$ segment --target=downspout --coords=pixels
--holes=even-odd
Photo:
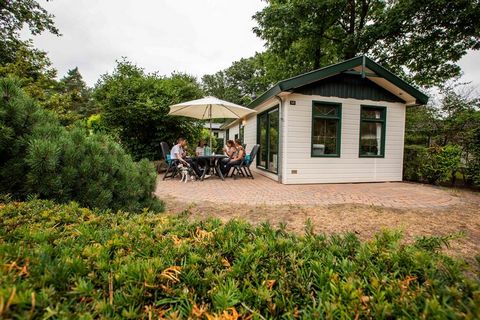
[[[284,123],[284,103],[283,99],[279,96],[275,94],[275,98],[279,101],[279,122],[280,120],[279,126],[278,141],[278,169],[277,167],[278,181],[279,183],[283,183],[283,161],[286,161],[283,157],[283,135],[284,127],[283,129]]]

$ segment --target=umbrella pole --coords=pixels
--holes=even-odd
[[[210,131],[209,138],[210,150],[212,150],[212,105],[210,105],[209,116],[210,120]]]

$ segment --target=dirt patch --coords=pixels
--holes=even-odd
[[[175,215],[186,211],[191,219],[205,219],[211,217],[217,218],[225,222],[231,219],[243,219],[255,225],[267,222],[277,227],[284,223],[286,230],[298,233],[304,232],[306,223],[309,219],[314,227],[315,232],[328,234],[348,232],[354,232],[361,240],[367,240],[383,229],[395,229],[403,231],[406,242],[413,241],[416,237],[432,235],[439,236],[460,233],[465,234],[461,238],[452,242],[452,246],[446,250],[449,254],[459,257],[467,258],[470,262],[474,262],[476,256],[480,254],[480,211],[477,201],[467,201],[463,204],[441,209],[401,209],[353,204],[332,205],[324,206],[268,205],[249,206],[245,205],[229,205],[210,202],[192,203],[187,203],[172,199],[167,202],[167,211]]]

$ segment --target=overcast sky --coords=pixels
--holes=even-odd
[[[43,6],[51,13],[55,15],[55,23],[62,33],[61,37],[44,34],[34,38],[35,45],[48,53],[60,76],[64,75],[68,69],[78,66],[88,85],[94,85],[101,74],[112,71],[115,65],[115,60],[124,56],[150,72],[156,71],[167,75],[174,71],[182,71],[199,77],[226,68],[234,61],[244,57],[252,56],[255,52],[264,50],[263,42],[253,34],[252,29],[256,23],[250,17],[264,6],[266,2],[258,0],[88,0],[56,0],[48,2],[40,0]],[[460,63],[464,71],[464,80],[473,81],[476,86],[480,87],[480,53],[474,52],[464,57]]]

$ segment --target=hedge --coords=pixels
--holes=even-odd
[[[190,223],[187,216],[168,216],[146,211],[140,214],[83,209],[76,204],[58,205],[48,201],[35,200],[27,203],[9,202],[0,206],[0,318],[153,319],[271,319],[275,318],[294,319],[475,319],[480,315],[480,284],[478,279],[467,275],[464,264],[441,253],[447,238],[424,237],[411,244],[402,243],[401,234],[393,231],[379,233],[370,241],[362,242],[353,234],[327,236],[313,233],[308,225],[302,237],[265,224],[257,228],[235,219],[223,225],[218,219]]]

